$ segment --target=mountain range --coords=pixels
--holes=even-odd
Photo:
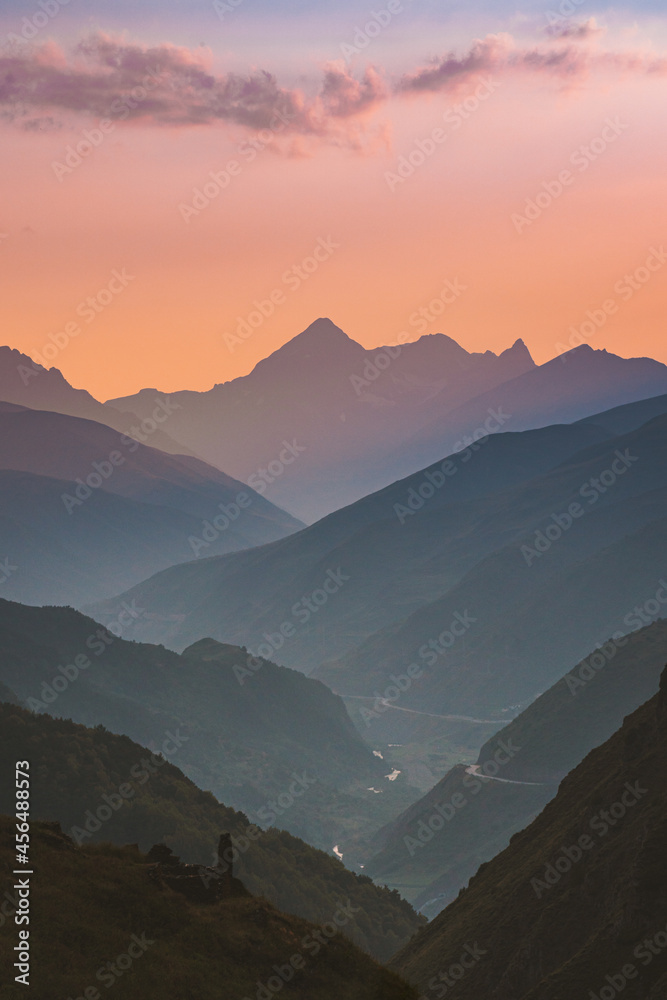
[[[369,351],[322,318],[244,375],[203,392],[147,390],[103,403],[16,351],[0,348],[0,737],[3,764],[30,755],[35,849],[46,877],[35,920],[72,909],[43,953],[65,955],[57,990],[78,997],[88,951],[120,939],[137,913],[168,948],[128,985],[127,997],[150,994],[173,954],[201,985],[198,995],[216,997],[222,968],[238,994],[394,998],[430,1000],[448,995],[495,1000],[563,1000],[579,993],[605,1000],[604,984],[632,1000],[664,1000],[667,978],[658,950],[636,978],[613,960],[632,944],[631,957],[667,909],[659,850],[665,823],[665,649],[667,645],[667,365],[581,346],[538,366],[521,340],[502,353],[472,353],[442,334]],[[284,950],[315,934],[345,903],[351,914],[320,965],[263,987]],[[236,847],[233,878],[214,852],[219,835]],[[85,947],[79,945],[110,885],[114,898]],[[0,790],[0,814],[14,812],[9,772]],[[174,998],[186,987],[170,978]]]
[[[101,404],[85,391],[72,388],[55,367],[47,370],[11,348],[0,349],[0,399],[34,409],[48,410],[96,420],[171,454],[199,456],[309,523],[433,462],[445,454],[465,448],[467,440],[502,429],[521,430],[574,421],[607,408],[667,392],[667,367],[648,358],[624,359],[584,345],[537,367],[521,339],[503,353],[470,353],[444,334],[424,336],[413,342],[365,350],[328,319],[320,319],[261,362],[249,374],[202,392],[186,390],[165,394],[151,388]]]
[[[247,375],[204,392],[178,391],[169,396],[179,407],[169,422],[169,432],[208,461],[255,487],[261,482],[268,497],[303,520],[310,523],[464,447],[467,439],[501,430],[521,430],[574,421],[611,407],[667,392],[667,367],[650,359],[624,359],[584,345],[537,367],[522,340],[499,355],[469,353],[444,334],[425,336],[414,342],[365,350],[328,319],[321,318],[259,364]],[[146,389],[137,394],[108,401],[113,408],[148,415],[158,390]],[[287,441],[299,449],[298,458],[281,471],[279,456]]]
[[[501,718],[503,710],[536,697],[599,642],[619,628],[639,627],[661,614],[657,598],[664,572],[667,416],[658,416],[628,433],[614,435],[595,421],[492,436],[476,451],[455,455],[274,544],[165,570],[107,604],[93,605],[91,612],[105,623],[120,600],[135,601],[164,618],[138,621],[135,637],[182,648],[202,634],[272,654],[281,662],[317,676],[342,695],[376,699],[413,663],[416,675],[401,699],[401,707],[422,711]],[[654,613],[634,626],[622,624],[648,601]],[[333,576],[340,582],[326,593],[322,587]],[[180,615],[179,620],[163,621],[167,611]],[[624,419],[632,426],[631,407]]]
[[[140,418],[136,413],[111,411],[84,389],[76,389],[68,382],[57,367],[47,368],[21,352],[6,346],[0,346],[0,400],[30,409],[43,410],[79,417],[108,425],[142,443],[149,440],[152,446],[168,453],[181,454],[189,453],[187,447],[173,440],[164,426],[170,411],[169,397],[154,398],[152,404]]]
[[[366,350],[328,319],[320,319],[252,369],[249,375],[217,385],[207,392],[181,391],[169,396],[180,408],[170,423],[170,431],[200,455],[251,485],[263,483],[268,497],[309,523],[418,467],[409,453],[390,459],[397,445],[429,419],[534,366],[522,342],[502,354],[470,354],[442,333],[412,343]],[[149,411],[157,390],[145,389],[136,395],[108,401],[110,407],[143,415]],[[278,458],[287,441],[299,449],[297,459],[281,472]]]

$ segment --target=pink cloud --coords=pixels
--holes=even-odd
[[[99,33],[79,44],[72,59],[67,60],[51,45],[30,49],[27,54],[15,53],[0,56],[0,104],[21,103],[35,110],[83,113],[102,118],[144,119],[159,125],[208,124],[219,120],[254,128],[266,128],[277,108],[289,113],[297,126],[307,131],[308,122],[300,95],[281,88],[271,74],[260,71],[244,76],[236,74],[214,75],[206,66],[205,55],[193,54],[190,50],[166,44],[150,48],[125,43]]]
[[[606,30],[598,25],[594,17],[584,22],[571,22],[564,20],[562,24],[558,24],[550,25],[546,30],[547,34],[554,38],[562,39],[581,40],[587,40],[604,34]]]
[[[194,50],[165,43],[147,47],[99,32],[81,41],[69,56],[53,43],[0,54],[0,117],[33,131],[59,128],[68,115],[83,115],[168,127],[229,125],[258,130],[271,127],[279,111],[288,127],[273,148],[292,156],[307,155],[314,140],[366,153],[387,145],[390,136],[386,123],[369,125],[367,119],[387,101],[391,93],[380,72],[369,66],[360,79],[351,75],[342,61],[325,64],[319,92],[307,99],[300,90],[283,88],[273,74],[260,69],[244,74],[214,72],[212,54],[205,48]],[[667,73],[667,59],[650,53],[601,51],[594,42],[600,32],[594,19],[561,28],[540,46],[519,46],[509,34],[490,35],[475,41],[464,55],[448,54],[401,77],[393,89],[399,96],[456,89],[482,74],[540,75],[563,84],[581,81],[595,71],[651,75]]]
[[[357,149],[367,140],[374,141],[374,133],[365,129],[360,119],[379,106],[388,95],[377,71],[368,68],[360,81],[350,75],[340,63],[326,65],[320,93],[309,102],[300,91],[281,88],[274,75],[261,69],[245,75],[235,73],[217,74],[211,69],[212,57],[208,50],[193,50],[168,44],[144,47],[99,32],[81,42],[69,58],[53,43],[0,56],[0,108],[3,117],[30,129],[59,124],[56,115],[77,114],[164,126],[211,125],[225,123],[257,130],[271,127],[279,111],[292,134],[313,137]]]
[[[404,75],[398,83],[397,90],[404,93],[433,92],[456,88],[473,77],[483,73],[539,74],[562,81],[570,82],[586,78],[595,71],[605,71],[617,74],[630,73],[645,75],[667,72],[667,59],[652,53],[630,52],[602,52],[583,43],[590,42],[601,32],[593,19],[583,25],[573,25],[560,31],[545,45],[520,48],[508,34],[489,35],[481,40],[476,40],[468,52],[461,56],[450,53],[426,66]]]
[[[337,117],[347,117],[373,110],[387,98],[387,89],[380,75],[372,68],[367,68],[361,81],[349,75],[342,61],[326,65],[320,97],[327,114]]]

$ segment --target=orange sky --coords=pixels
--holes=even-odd
[[[336,136],[331,142],[291,133],[289,151],[281,135],[247,163],[238,147],[258,130],[228,125],[167,127],[142,120],[118,124],[85,161],[59,182],[51,164],[99,120],[95,115],[66,116],[62,127],[29,132],[4,124],[0,181],[7,196],[0,217],[0,315],[5,342],[33,356],[74,321],[81,328],[50,360],[73,383],[104,399],[152,385],[165,391],[206,388],[244,373],[319,316],[327,315],[366,347],[395,342],[403,329],[419,334],[410,317],[438,296],[446,279],[457,280],[468,289],[422,332],[446,332],[470,350],[502,350],[522,336],[539,363],[555,355],[590,311],[612,298],[619,308],[587,342],[625,356],[650,355],[667,363],[664,329],[666,272],[657,271],[634,292],[620,291],[617,281],[638,269],[664,238],[667,137],[655,124],[664,114],[665,75],[636,72],[592,74],[567,86],[550,78],[499,72],[493,78],[499,87],[456,129],[442,115],[477,89],[484,73],[469,76],[457,91],[389,97],[357,120],[366,131],[361,153]],[[194,192],[234,157],[242,170],[204,210],[186,222],[179,207],[192,202]],[[519,234],[511,218],[566,168],[573,182]],[[386,176],[439,126],[448,136],[409,178],[390,189]],[[78,305],[107,286],[115,269],[133,277],[90,324],[77,312]],[[231,350],[224,339],[273,291],[280,303],[247,340]],[[621,122],[621,130],[583,172],[570,161],[574,151],[601,136],[607,120]],[[330,238],[339,245],[299,287],[284,274]]]

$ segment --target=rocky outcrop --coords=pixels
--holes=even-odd
[[[242,896],[249,894],[241,882],[233,877],[233,847],[230,833],[223,833],[219,839],[216,865],[212,867],[194,864],[184,864],[169,847],[163,844],[154,845],[148,853],[147,857],[150,863],[149,874],[151,880],[164,888],[168,888],[185,896],[190,902],[198,904],[214,904],[226,899]]]

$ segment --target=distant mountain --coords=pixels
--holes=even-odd
[[[168,884],[149,858],[131,846],[123,849],[107,844],[77,848],[55,825],[35,823],[31,829],[31,851],[39,870],[41,895],[33,891],[29,944],[42,959],[31,963],[30,992],[37,1000],[58,997],[101,996],[100,989],[115,989],[124,1000],[200,998],[272,996],[268,983],[280,985],[293,1000],[339,1000],[415,1000],[417,994],[395,975],[379,965],[344,936],[356,911],[354,902],[343,895],[320,926],[281,912],[263,898],[250,896],[238,880],[228,896],[209,902],[195,895],[212,872],[190,875],[193,899]],[[17,952],[6,946],[0,953],[0,970],[8,999],[19,995],[23,985],[13,983]],[[0,864],[9,872],[15,856],[9,840],[15,834],[15,819],[0,816]],[[8,884],[9,901],[3,899],[3,924],[12,910],[15,891]]]
[[[393,892],[374,885],[368,877],[352,874],[336,859],[278,829],[260,831],[245,815],[218,803],[210,793],[199,790],[171,761],[179,761],[178,746],[166,738],[154,759],[150,750],[99,726],[89,728],[43,714],[37,715],[8,704],[0,704],[0,757],[4,770],[0,787],[0,813],[14,813],[13,777],[8,771],[30,746],[32,820],[56,820],[76,843],[86,845],[100,841],[119,845],[135,843],[146,852],[157,842],[167,845],[186,862],[212,866],[220,831],[230,832],[236,853],[234,872],[252,894],[263,896],[280,909],[316,923],[325,923],[336,910],[340,899],[349,899],[357,909],[346,928],[346,936],[380,960],[387,960],[417,929],[421,920],[410,906]],[[104,813],[109,799],[116,806],[111,816],[100,822],[96,813]],[[126,789],[125,797],[118,795],[119,787]]]
[[[662,620],[624,637],[606,641],[599,650],[593,651],[509,724],[487,740],[476,759],[476,768],[459,764],[405,813],[374,836],[372,843],[378,853],[366,861],[365,872],[382,883],[397,889],[431,918],[453,900],[479,866],[508,845],[511,836],[526,826],[556,793],[560,782],[594,748],[610,737],[622,723],[624,717],[655,694],[667,654],[667,621]],[[429,826],[433,816],[444,816],[448,823],[432,837],[432,826],[441,826],[438,818]]]
[[[594,350],[588,345],[582,345],[546,363],[523,373],[449,411],[445,421],[437,417],[431,425],[422,427],[409,440],[401,444],[401,453],[406,447],[418,466],[426,465],[438,456],[454,449],[454,442],[481,426],[490,411],[500,409],[509,416],[504,429],[515,431],[583,420],[589,421],[592,415],[609,408],[642,400],[667,392],[667,366],[649,358],[623,359],[604,350]],[[616,433],[632,429],[610,419],[609,429]],[[647,406],[644,422],[665,409]]]
[[[391,683],[391,675],[414,661],[426,668],[418,684],[413,684],[400,704],[405,708],[498,718],[512,706],[525,704],[548,688],[569,662],[576,662],[604,636],[646,624],[665,610],[656,594],[664,597],[664,552],[667,545],[667,518],[657,518],[667,501],[667,491],[662,491],[649,503],[619,505],[616,523],[601,522],[601,530],[650,518],[650,523],[608,546],[604,531],[601,552],[586,557],[580,552],[586,541],[581,530],[564,542],[552,569],[534,577],[515,575],[518,544],[483,562],[444,598],[411,616],[404,625],[386,630],[364,644],[338,664],[326,665],[313,672],[341,694],[363,694],[372,701],[373,692],[385,690]],[[445,635],[444,641],[452,645],[435,657],[425,647],[449,629],[457,613],[471,622],[460,644]],[[633,613],[635,607],[641,608],[640,617]]]
[[[440,598],[419,608],[402,622],[388,626],[337,661],[317,668],[315,674],[341,694],[371,696],[391,683],[390,676],[416,660],[425,672],[403,697],[400,705],[417,710],[489,715],[536,697],[607,635],[639,627],[662,615],[667,605],[656,598],[665,579],[663,555],[667,541],[667,417],[662,416],[631,433],[583,450],[546,474],[524,485],[495,495],[477,513],[465,539],[466,549],[480,552],[479,560]],[[456,642],[444,635],[447,648],[437,644],[438,637],[464,611],[473,619]],[[629,456],[628,472],[617,476],[611,468],[622,469],[618,455]],[[573,518],[568,513],[571,504],[580,504]],[[486,541],[488,555],[480,554]],[[444,564],[449,567],[455,549]]]
[[[615,435],[627,433],[638,428],[654,418],[667,413],[667,393],[659,396],[648,398],[618,406],[604,412],[596,414],[594,418],[596,425]],[[590,418],[584,418],[583,422],[590,422]]]
[[[93,593],[102,598],[127,587],[150,572],[198,557],[250,547],[281,538],[302,525],[244,484],[190,456],[172,456],[136,442],[97,422],[0,402],[0,553],[7,556],[14,570],[3,584],[3,596],[34,603],[86,603]]]
[[[388,781],[386,764],[372,754],[355,729],[341,700],[320,682],[261,659],[250,658],[245,650],[203,639],[180,656],[161,647],[126,641],[106,632],[98,623],[68,608],[32,608],[0,600],[0,681],[15,692],[28,709],[53,713],[89,726],[103,725],[146,746],[160,747],[171,734],[181,734],[177,764],[194,782],[263,826],[277,825],[330,852],[344,835],[369,835],[404,808],[415,795],[402,781]],[[142,610],[128,603],[125,618]],[[384,795],[374,795],[371,786],[384,788]]]
[[[492,436],[486,443],[394,485],[288,538],[261,549],[167,570],[122,595],[162,614],[182,615],[170,621],[142,620],[135,636],[181,648],[203,633],[259,651],[268,645],[279,661],[319,677],[342,696],[377,697],[413,662],[423,673],[402,697],[401,706],[414,710],[502,719],[502,709],[528,701],[551,685],[565,669],[619,627],[635,605],[654,599],[665,571],[661,558],[667,529],[667,415],[611,440],[595,423]],[[92,607],[95,616],[107,622],[119,599]],[[284,623],[295,627],[284,642],[279,631]],[[331,573],[341,582],[330,587]]]
[[[73,498],[72,511],[82,506],[75,491],[80,479],[86,483],[89,476],[102,485],[93,487],[135,500],[183,511],[203,519],[216,519],[221,509],[237,502],[239,494],[243,494],[248,502],[228,516],[228,524],[213,543],[202,547],[202,551],[222,548],[228,551],[272,541],[303,526],[301,522],[276,507],[245,484],[193,457],[168,455],[160,450],[136,442],[100,423],[51,412],[31,410],[0,403],[0,469],[29,472],[62,480],[71,478]]]
[[[268,497],[309,523],[467,446],[467,439],[503,430],[516,431],[575,421],[611,407],[667,392],[667,367],[650,359],[624,359],[583,345],[537,368],[521,339],[501,354],[470,354],[445,335],[424,336],[412,343],[365,350],[328,319],[319,319],[244,376],[202,392],[178,392],[169,396],[180,407],[170,420],[169,430],[198,454],[256,488],[262,482]],[[145,415],[154,404],[156,389],[148,389],[134,395],[109,401],[108,405]],[[292,445],[294,454],[284,454],[285,445]]]
[[[441,596],[481,560],[507,541],[509,517],[512,531],[519,534],[521,521],[510,514],[503,493],[524,483],[530,496],[530,481],[593,443],[608,440],[608,433],[594,426],[548,428],[541,431],[494,435],[476,450],[452,459],[456,473],[447,478],[438,467],[412,476],[331,515],[307,529],[262,549],[165,571],[122,597],[139,600],[156,611],[183,616],[177,621],[143,620],[136,636],[182,648],[203,634],[255,648],[265,643],[285,621],[299,623],[296,632],[274,652],[280,661],[307,671],[354,648],[376,630],[402,620],[426,602]],[[324,586],[328,572],[342,573],[341,586],[309,614],[296,605]],[[105,622],[117,606],[117,601],[94,606],[94,614]],[[499,507],[498,529],[480,531],[478,526]],[[405,506],[414,494],[423,508],[414,513]],[[417,492],[425,487],[432,494],[426,503]],[[428,483],[428,473],[443,486],[437,490]],[[344,693],[366,693],[355,689],[340,689]]]
[[[201,520],[184,512],[132,500],[99,490],[69,517],[63,503],[63,495],[71,495],[72,482],[20,472],[0,471],[0,585],[3,596],[31,604],[53,604],[69,602],[80,606],[91,600],[108,598],[110,594],[131,585],[147,571],[155,571],[193,557],[188,538],[200,537]],[[125,609],[119,604],[109,624]],[[126,622],[126,633],[136,619],[131,617]]]
[[[173,440],[166,427],[171,411],[169,398],[156,393],[148,403],[140,420],[135,413],[127,412],[121,415],[111,407],[106,407],[85,390],[73,388],[56,367],[48,369],[35,362],[25,354],[3,345],[0,349],[0,400],[38,410],[44,410],[71,415],[103,423],[142,442],[148,442],[153,447],[172,454],[192,454],[186,446]]]
[[[561,1000],[572,997],[626,997],[630,1000],[662,1000],[667,994],[667,952],[664,945],[667,920],[667,885],[663,850],[667,835],[667,670],[662,676],[660,692],[632,714],[608,741],[594,751],[562,782],[557,796],[525,830],[515,835],[503,852],[481,867],[465,891],[397,955],[390,965],[416,984],[424,996],[441,997],[454,981],[459,1000]]]
[[[383,458],[393,453],[396,445],[430,418],[435,418],[468,399],[534,367],[530,354],[521,340],[498,357],[492,353],[470,354],[442,333],[399,346],[365,350],[327,319],[320,319],[261,363],[247,376],[214,386],[209,392],[176,392],[169,397],[179,408],[170,418],[169,431],[206,459],[258,489],[262,483],[268,497],[306,521],[312,521],[379,488],[420,466],[408,451],[386,465]],[[135,395],[109,401],[109,406],[146,415],[154,404],[156,389],[146,389]]]

